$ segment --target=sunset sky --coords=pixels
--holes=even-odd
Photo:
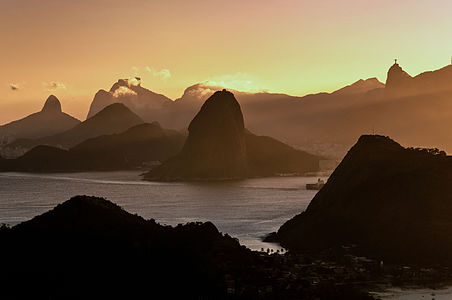
[[[206,0],[92,0],[88,1],[48,0],[0,0],[0,66],[0,125],[39,110],[48,94],[59,96],[65,111],[84,120],[95,91],[109,88],[119,78],[141,76],[143,86],[174,99],[181,96],[185,88],[193,84],[206,81],[245,91],[265,90],[295,95],[334,90],[362,78],[376,77],[384,83],[387,70],[397,57],[406,71],[413,75],[450,64],[452,53],[452,2],[448,0],[409,1],[315,0],[232,0],[226,1]]]

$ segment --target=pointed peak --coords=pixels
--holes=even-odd
[[[105,118],[112,119],[122,119],[130,117],[136,120],[137,124],[144,123],[144,122],[141,118],[128,108],[125,104],[116,102],[107,106],[100,111],[96,114],[91,117],[90,119],[101,119]]]
[[[117,102],[112,104],[111,104],[102,109],[98,114],[102,114],[124,112],[131,112],[131,111],[126,105],[122,103]]]
[[[388,71],[389,72],[401,71],[405,72],[403,70],[397,62],[396,60],[393,65],[392,65]]]
[[[221,124],[225,120],[230,121],[229,118],[235,122],[234,127],[240,131],[244,131],[244,120],[240,105],[233,94],[225,89],[216,92],[205,101],[200,110],[193,120],[191,121],[188,131],[192,133],[192,129],[196,130],[204,131],[205,128],[215,123]]]
[[[61,105],[61,104],[57,97],[53,95],[50,95],[47,99],[41,111],[43,112],[47,112],[54,113],[62,112]]]
[[[397,62],[397,60],[395,60],[394,64],[390,67],[387,74],[386,87],[390,87],[389,88],[397,86],[404,85],[408,80],[412,78],[408,73],[403,70]]]

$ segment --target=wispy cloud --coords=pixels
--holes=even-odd
[[[135,77],[136,76],[139,74],[140,68],[136,66],[132,66],[131,68],[134,73]]]
[[[146,73],[149,74],[154,77],[159,78],[164,81],[165,81],[172,77],[171,71],[170,70],[165,68],[161,69],[157,69],[149,66],[141,67],[136,66],[132,66],[131,68],[134,75],[135,76],[137,76],[141,75],[145,76],[146,75],[142,73]]]
[[[125,86],[120,86],[122,87],[117,88],[113,94],[113,97],[117,98],[127,96],[136,95],[138,94],[129,88]]]
[[[235,90],[245,92],[257,92],[264,91],[263,87],[257,82],[260,81],[256,77],[246,73],[238,73],[234,74],[231,74],[216,76],[209,79],[203,83],[208,86],[221,87]]]
[[[66,85],[62,82],[52,81],[48,82],[44,82],[43,85],[43,86],[45,90],[50,91],[60,90],[60,89],[64,90],[66,89]]]
[[[141,78],[139,77],[135,77],[128,79],[127,82],[129,86],[129,87],[134,86],[140,86],[141,84]]]
[[[171,73],[169,69],[165,69],[157,70],[152,68],[148,66],[146,66],[145,69],[148,73],[152,74],[152,76],[161,78],[162,80],[166,80],[170,78],[171,77]]]

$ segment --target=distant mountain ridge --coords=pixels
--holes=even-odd
[[[272,176],[278,173],[298,173],[318,171],[320,157],[312,155],[292,148],[269,137],[258,137],[249,132],[245,128],[244,118],[239,104],[232,93],[224,89],[216,92],[205,101],[200,110],[191,122],[188,128],[189,134],[182,151],[177,155],[144,175],[147,180],[165,181],[210,180],[240,179],[250,177]]]
[[[293,148],[267,136],[256,136],[244,128],[244,119],[239,104],[232,93],[224,90],[217,92],[206,101],[197,115],[190,124],[188,139],[177,131],[163,129],[159,123],[146,124],[122,103],[115,103],[108,106],[96,115],[67,131],[56,135],[35,140],[18,140],[8,145],[12,149],[18,149],[24,151],[16,159],[0,160],[0,171],[55,172],[124,170],[137,168],[154,167],[144,178],[151,180],[206,180],[235,179],[251,177],[273,176],[279,174],[300,174],[318,171],[320,157]]]
[[[291,134],[287,129],[287,125],[281,122],[285,117],[292,118],[293,114],[303,111],[304,102],[309,100],[309,106],[326,106],[321,103],[316,103],[310,100],[321,100],[333,97],[334,106],[338,104],[342,98],[356,97],[368,91],[385,87],[375,77],[367,80],[360,80],[351,85],[332,93],[323,93],[301,97],[263,92],[253,93],[233,91],[240,103],[243,111],[247,118],[248,128],[254,132],[272,136],[296,145],[301,137]],[[202,84],[196,84],[187,88],[181,98],[151,107],[146,104],[154,102],[153,97],[147,97],[146,93],[136,94],[131,94],[115,99],[112,95],[112,91],[125,84],[126,80],[119,80],[120,84],[115,83],[109,93],[101,90],[95,95],[88,117],[99,108],[115,101],[119,101],[127,105],[133,111],[148,122],[157,121],[165,127],[179,130],[187,127],[201,107],[205,100],[215,92],[224,88]]]
[[[87,117],[87,120],[99,112],[105,107],[114,103],[122,103],[141,117],[149,122],[154,121],[158,121],[158,118],[153,118],[154,110],[162,109],[167,105],[171,105],[173,101],[167,97],[163,95],[155,93],[145,88],[141,87],[141,79],[137,77],[130,79],[119,79],[111,88],[108,92],[104,90],[99,90],[96,94],[91,104]]]
[[[247,117],[247,129],[254,133],[273,137],[295,147],[318,155],[335,158],[342,157],[346,151],[360,135],[373,132],[392,136],[403,143],[429,147],[437,146],[448,151],[452,151],[452,142],[447,125],[452,116],[452,66],[446,66],[438,70],[425,72],[413,77],[404,71],[400,64],[396,63],[389,68],[386,86],[374,78],[361,80],[331,93],[320,93],[299,97],[264,92],[252,93],[233,91],[236,97],[240,101],[242,110]],[[207,98],[222,88],[199,84],[188,87],[181,98],[174,100],[141,87],[141,78],[119,79],[109,91],[99,90],[90,106],[89,119],[108,105],[121,102],[144,121],[149,123],[157,121],[165,128],[179,130],[186,129]],[[0,127],[0,144],[4,145],[18,138],[34,139],[64,131],[57,124],[47,123],[45,131],[41,132],[43,122],[38,126],[26,126],[33,129],[26,134],[14,133],[1,134],[4,127]],[[10,148],[6,147],[6,157]]]
[[[452,65],[449,65],[437,70],[424,72],[418,75],[413,77],[403,70],[397,62],[388,70],[386,85],[389,89],[399,89],[407,95],[414,94],[428,94],[452,90]]]
[[[115,103],[108,106],[91,118],[86,120],[70,129],[57,134],[37,139],[19,139],[5,146],[11,151],[9,152],[16,152],[18,154],[22,154],[34,147],[38,145],[48,145],[68,149],[90,138],[97,137],[101,135],[117,133],[122,132],[136,125],[144,123],[142,119],[132,112],[123,103]]]
[[[452,152],[452,141],[446,128],[447,120],[452,119],[452,66],[447,66],[435,71],[424,72],[416,76],[410,76],[398,62],[389,68],[386,85],[373,78],[361,80],[331,93],[320,93],[299,97],[264,92],[252,93],[232,91],[241,105],[243,114],[247,116],[247,129],[259,135],[268,135],[303,150],[320,155],[332,157],[342,157],[357,138],[363,134],[376,132],[382,134],[393,136],[403,143],[429,147],[437,146]],[[187,88],[181,98],[148,108],[144,104],[148,102],[152,102],[150,98],[128,95],[135,100],[132,110],[148,122],[157,121],[165,127],[179,130],[187,127],[206,99],[222,87],[215,87],[204,84],[197,84]],[[135,103],[143,103],[143,108]]]
[[[10,142],[16,139],[25,138],[38,138],[58,133],[69,129],[80,123],[79,120],[67,114],[62,112],[61,104],[57,97],[50,95],[47,99],[41,111],[30,115],[26,117],[9,123],[4,125],[0,126],[0,142],[2,139],[5,143]]]
[[[144,123],[132,127],[126,131],[116,134],[98,136],[84,141],[68,150],[45,145],[36,146],[21,156],[15,159],[0,160],[0,171],[52,172],[97,171],[128,170],[133,169],[148,169],[150,164],[158,164],[177,154],[181,150],[186,137],[176,131],[163,129],[158,123],[148,124]]]
[[[335,91],[331,94],[354,94],[365,93],[373,90],[376,89],[384,88],[385,84],[381,83],[378,79],[374,77],[375,78],[370,78],[365,80],[361,79],[352,84]]]

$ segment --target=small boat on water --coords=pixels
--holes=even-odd
[[[317,183],[310,184],[306,184],[306,189],[309,190],[320,190],[325,184],[323,180],[319,178],[318,179]]]

